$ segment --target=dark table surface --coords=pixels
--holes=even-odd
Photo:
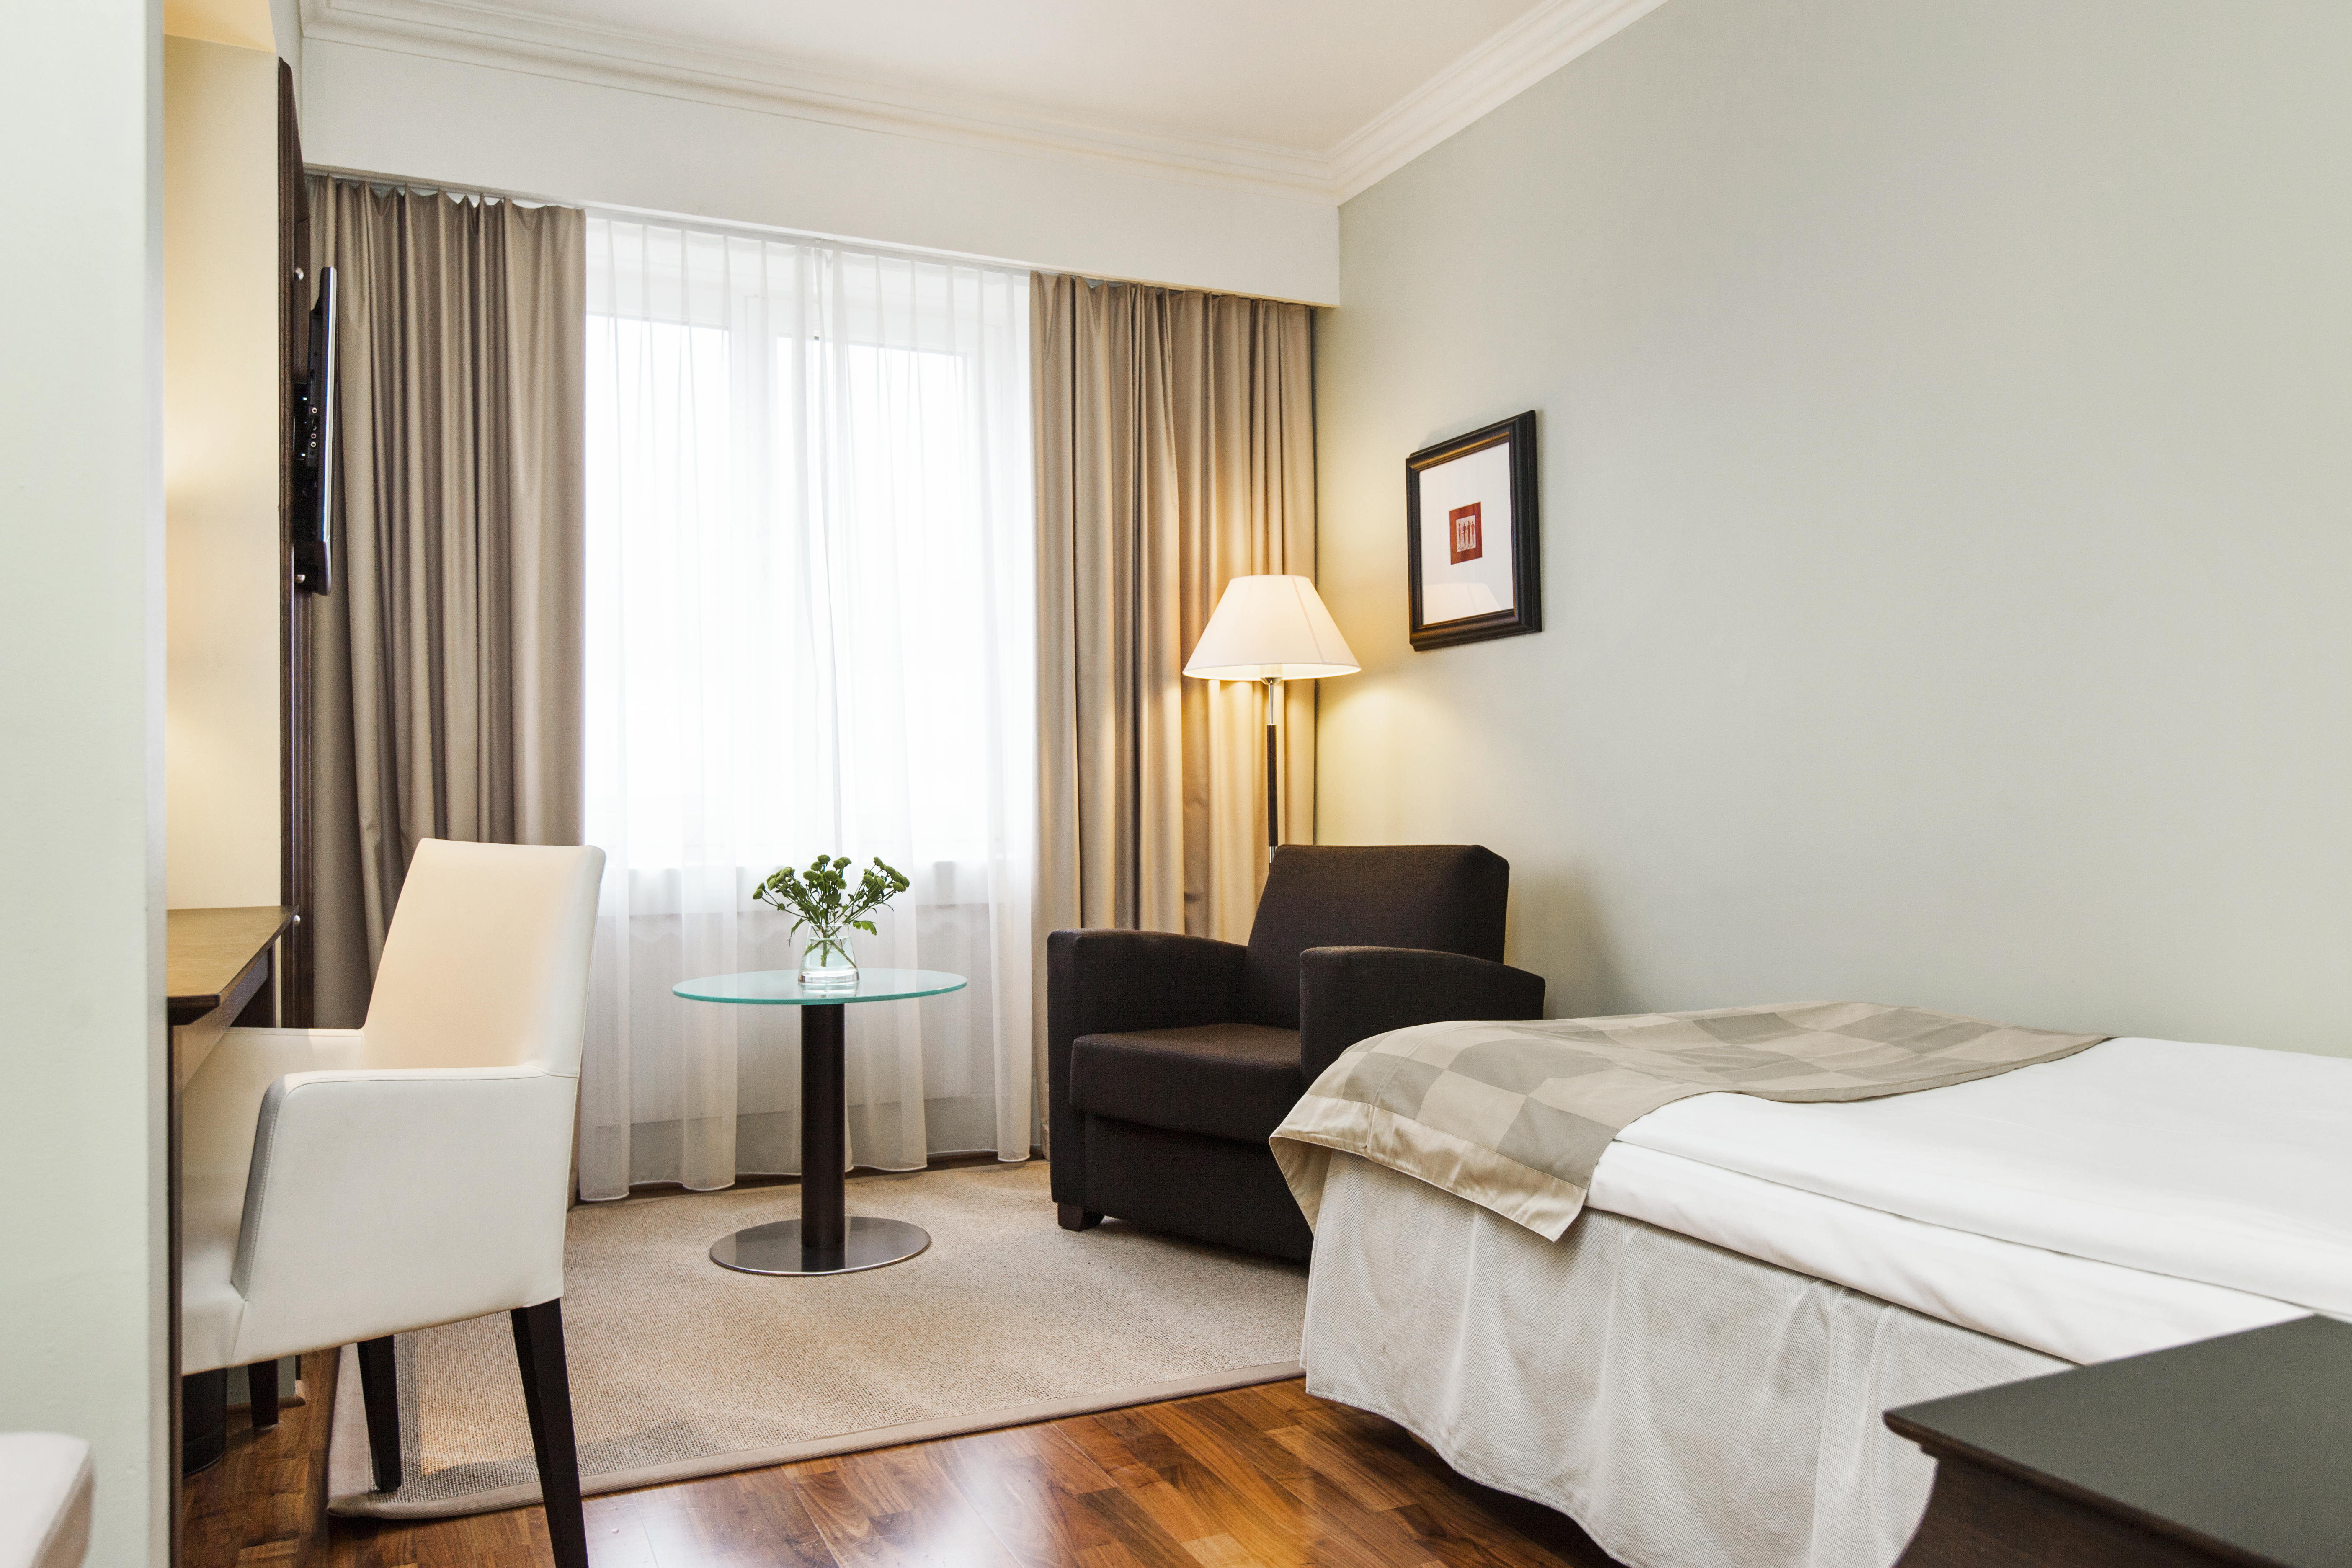
[[[241,974],[292,921],[294,910],[280,906],[174,909],[167,911],[167,1011],[172,1025],[186,1023],[215,1008]]]
[[[2315,1317],[1889,1411],[1889,1427],[1940,1456],[1948,1453],[2164,1533],[2221,1548],[2228,1557],[2294,1568],[2342,1568],[2352,1563],[2352,1325]]]

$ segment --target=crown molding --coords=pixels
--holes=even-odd
[[[1326,152],[1288,148],[1178,132],[1040,109],[1034,105],[820,73],[776,58],[721,54],[635,33],[530,16],[478,0],[300,0],[303,37],[924,140],[1068,161],[1110,163],[1153,176],[1329,205],[1345,201],[1662,4],[1664,0],[1548,0]]]
[[[1324,158],[1333,200],[1345,202],[1664,4],[1665,0],[1547,0],[1337,144]]]

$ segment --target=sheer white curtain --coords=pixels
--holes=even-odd
[[[985,1151],[1021,1160],[1032,1147],[1031,906],[1034,858],[1034,637],[1026,274],[977,264],[590,215],[588,241],[587,840],[607,849],[582,1098],[581,1194],[621,1196],[632,1182],[677,1181],[697,1189],[799,1168],[797,1010],[689,1004],[669,989],[688,976],[795,965],[787,919],[749,899],[768,870],[828,852],[884,858],[914,884],[856,945],[860,964],[954,970],[970,988],[945,997],[847,1009],[849,1132],[853,1163],[908,1169],[936,1152]]]

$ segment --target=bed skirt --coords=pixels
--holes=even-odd
[[[1887,1568],[1900,1556],[1927,1505],[1934,1463],[1882,1426],[1885,1408],[2064,1369],[2063,1361],[1614,1214],[1590,1209],[1558,1243],[1422,1183],[1353,1156],[1334,1155],[1317,1228],[1302,1356],[1309,1393],[1381,1414],[1411,1429],[1463,1475],[1565,1512],[1627,1568]]]

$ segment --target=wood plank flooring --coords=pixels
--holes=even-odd
[[[593,1568],[1615,1568],[1567,1519],[1461,1479],[1389,1421],[1309,1396],[1296,1381],[1048,1423],[589,1499],[585,1510]],[[310,1402],[257,1437],[233,1414],[227,1456],[187,1488],[184,1568],[542,1568],[550,1562],[540,1509],[411,1523],[328,1520],[323,1510],[328,1414],[333,1406],[334,1355],[304,1358]]]

